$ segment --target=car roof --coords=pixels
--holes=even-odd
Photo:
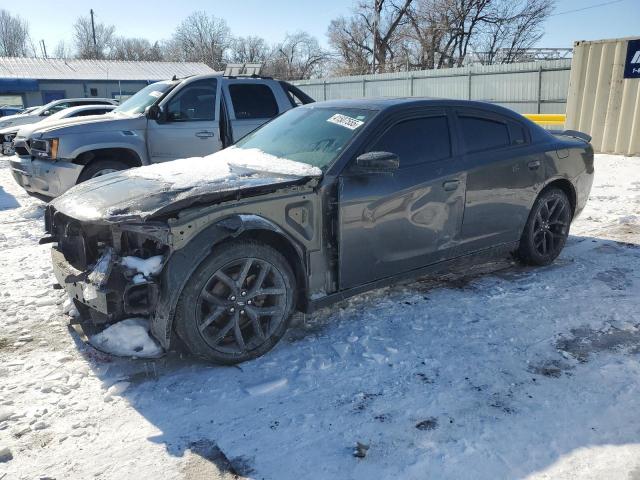
[[[268,76],[225,76],[223,72],[214,72],[207,74],[199,74],[175,79],[176,82],[187,81],[191,81],[203,79],[207,79],[214,78],[218,79],[235,80],[260,81],[272,81],[276,79]]]
[[[518,118],[521,118],[517,113],[505,107],[487,102],[454,99],[423,97],[382,97],[378,98],[343,99],[322,101],[303,106],[306,108],[320,108],[324,107],[333,108],[353,108],[384,111],[388,111],[416,107],[464,107],[493,112]]]
[[[85,104],[87,105],[82,105],[70,107],[60,111],[70,112],[74,112],[86,110],[99,109],[114,109],[118,107],[112,104]]]
[[[82,111],[99,109],[110,110],[117,108],[117,106],[112,104],[86,104],[88,105],[83,105],[71,107],[62,110],[56,113],[64,112],[66,116],[77,112]]]
[[[51,103],[55,102],[56,103],[72,101],[85,101],[89,100],[94,101],[103,101],[112,102],[116,101],[113,99],[98,97],[85,97],[83,98],[67,98],[55,100],[49,103]]]

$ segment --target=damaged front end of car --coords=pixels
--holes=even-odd
[[[111,323],[133,316],[148,316],[153,313],[159,296],[160,288],[157,277],[170,253],[169,240],[170,234],[169,227],[161,223],[93,223],[79,222],[48,205],[45,217],[46,236],[40,243],[54,243],[51,251],[54,274],[60,286],[66,290],[80,314],[81,321],[95,325]]]

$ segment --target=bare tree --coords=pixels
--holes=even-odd
[[[330,45],[336,52],[336,58],[332,69],[335,74],[340,75],[359,75],[370,73],[373,53],[373,48],[370,33],[367,29],[364,23],[355,18],[350,18],[340,17],[331,21],[327,33]]]
[[[538,41],[542,34],[542,25],[552,11],[555,0],[361,0],[351,16],[334,19],[329,25],[328,38],[337,59],[334,72],[340,74],[360,74],[372,71],[379,72],[412,69],[448,68],[465,64],[471,52],[485,63],[520,61],[524,59],[523,52]]]
[[[110,54],[110,58],[115,60],[138,61],[159,61],[163,60],[163,55],[159,42],[151,43],[149,40],[141,38],[129,38],[119,37],[114,40],[112,50]]]
[[[441,48],[449,31],[451,31],[451,20],[447,15],[443,0],[415,0],[412,6],[407,12],[408,22],[401,33],[410,54],[410,67],[418,69],[432,69],[436,67],[441,56]]]
[[[102,59],[107,58],[113,45],[115,28],[114,26],[101,23],[95,23],[95,45],[92,31],[91,18],[87,17],[79,17],[73,25],[73,36],[77,58],[86,59]]]
[[[375,72],[393,71],[397,69],[396,58],[396,47],[401,39],[399,33],[408,20],[406,14],[413,0],[362,0],[356,6],[351,17],[347,18],[341,17],[331,22],[328,33],[330,43],[340,57],[343,64],[342,69],[348,72],[350,70],[362,71],[364,59],[371,66],[368,70]]]
[[[67,59],[72,57],[72,51],[64,40],[60,40],[56,45],[53,51],[53,58]]]
[[[172,39],[165,46],[168,57],[175,60],[203,62],[215,70],[221,70],[224,66],[224,56],[231,43],[231,36],[230,31],[225,21],[209,15],[202,11],[196,11],[189,16],[177,27]]]
[[[528,60],[524,56],[526,50],[536,44],[543,35],[542,25],[553,10],[553,0],[514,0],[510,2],[504,2],[494,5],[494,21],[486,24],[474,46],[480,61],[485,64],[502,63],[509,63]]]
[[[245,37],[236,37],[232,39],[228,61],[236,63],[264,63],[268,61],[271,53],[271,49],[267,43],[263,38],[255,36],[249,36]]]
[[[271,60],[267,66],[266,70],[274,76],[287,80],[305,79],[321,75],[325,64],[329,57],[328,52],[321,48],[316,38],[305,32],[299,32],[286,36],[283,42],[275,46],[271,56]]]
[[[21,57],[34,55],[34,50],[29,35],[28,23],[19,16],[14,16],[4,9],[0,9],[0,56],[15,57]]]

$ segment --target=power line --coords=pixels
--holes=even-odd
[[[626,0],[612,0],[610,1],[592,5],[590,6],[580,8],[556,13],[549,15],[550,16],[557,16],[572,13],[578,12],[591,9],[600,7],[612,4],[619,3]]]

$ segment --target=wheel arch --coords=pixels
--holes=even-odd
[[[558,188],[564,192],[569,200],[571,206],[572,212],[572,216],[574,216],[576,211],[577,203],[577,195],[576,190],[572,182],[567,179],[563,177],[558,178],[553,178],[549,180],[537,195],[536,199],[546,191],[552,188]]]
[[[76,164],[86,166],[100,160],[116,160],[121,161],[132,167],[142,166],[142,161],[140,155],[133,149],[122,147],[105,147],[107,148],[102,148],[90,150],[80,153],[72,162]]]
[[[305,294],[307,287],[304,249],[279,226],[266,218],[255,215],[232,215],[221,220],[199,232],[186,246],[176,251],[169,257],[161,274],[161,292],[151,326],[152,333],[166,349],[171,343],[174,330],[173,326],[176,306],[181,293],[187,281],[203,261],[221,244],[242,239],[259,241],[273,248],[284,256],[294,273],[296,282],[295,308],[299,308],[306,299]]]

